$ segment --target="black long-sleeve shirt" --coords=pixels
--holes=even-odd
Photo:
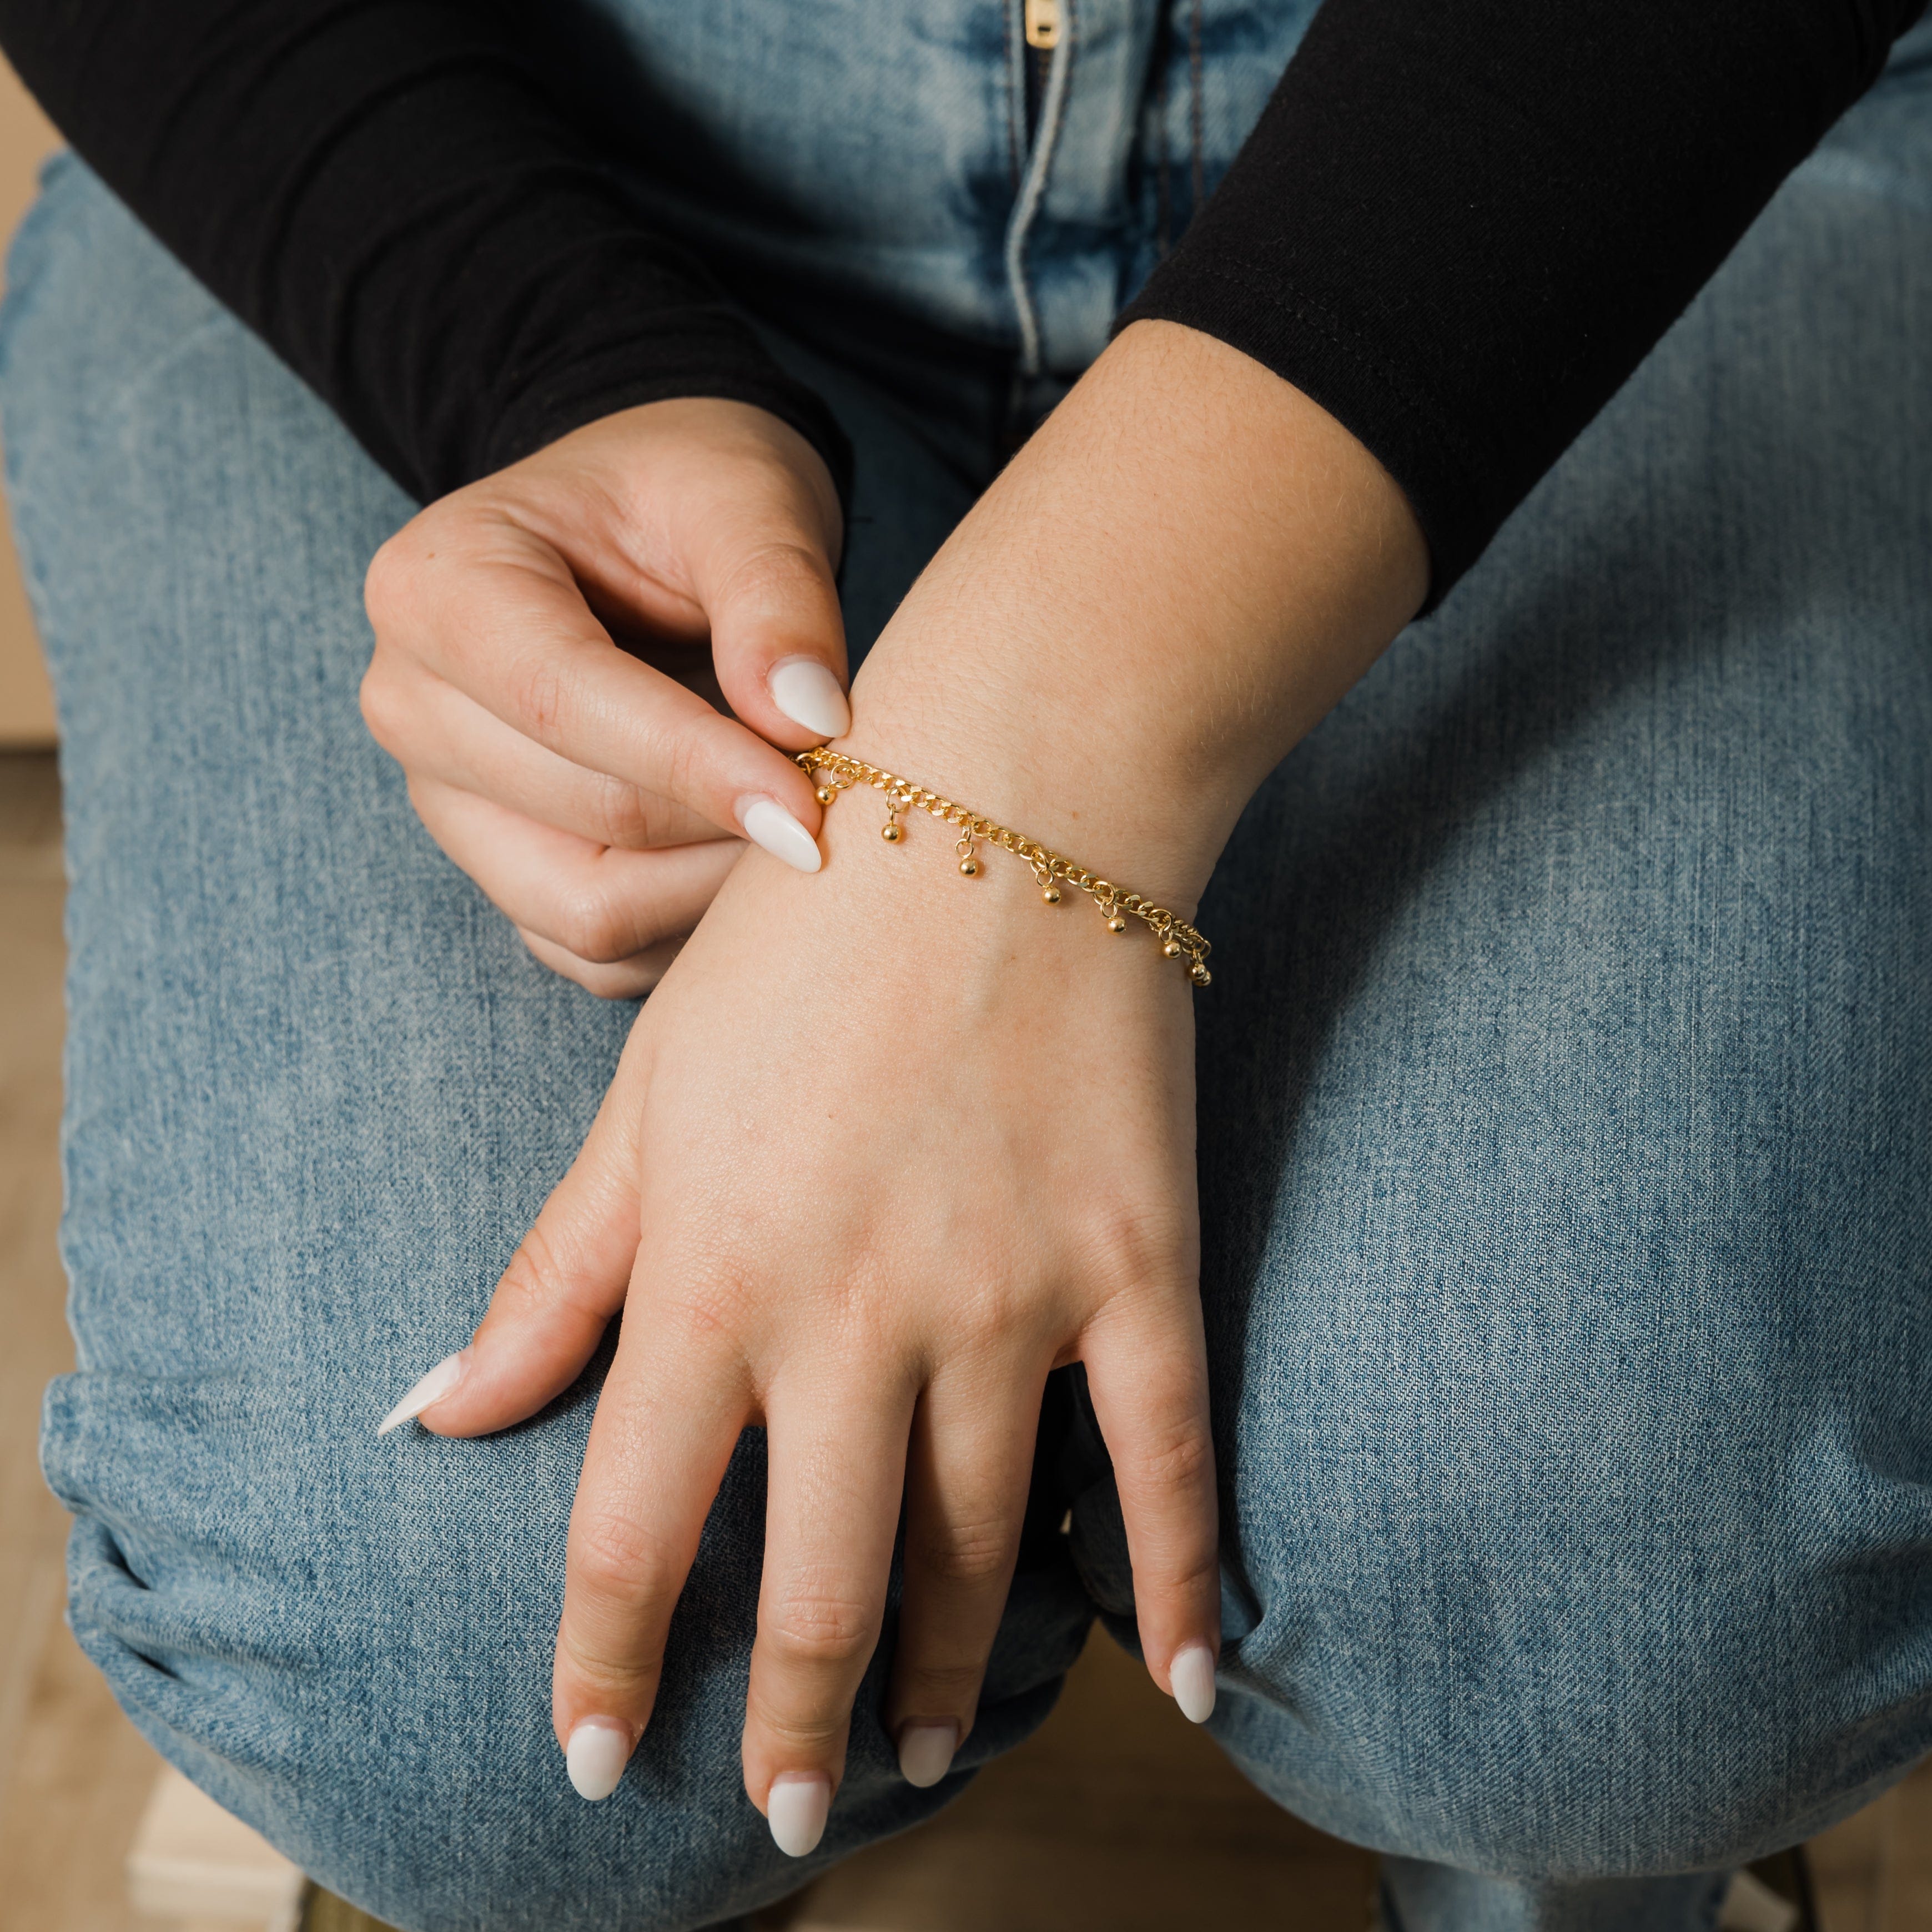
[[[1326,0],[1229,176],[1123,318],[1162,317],[1219,335],[1298,386],[1352,429],[1404,488],[1430,542],[1438,596],[1688,303],[1789,171],[1870,82],[1926,0]],[[73,145],[183,262],[328,401],[376,459],[419,499],[439,496],[614,409],[671,395],[719,395],[763,405],[802,430],[845,480],[850,454],[824,403],[779,369],[698,262],[648,228],[541,80],[516,10],[492,0],[0,0],[0,44]]]

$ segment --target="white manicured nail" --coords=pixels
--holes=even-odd
[[[824,664],[814,659],[801,657],[786,660],[774,666],[768,675],[768,688],[775,706],[790,720],[828,739],[844,734],[850,729],[850,716],[847,698],[838,680]]]
[[[580,1720],[571,1731],[566,1751],[566,1765],[570,1781],[580,1797],[592,1802],[601,1802],[611,1795],[620,1783],[632,1750],[629,1732],[614,1719],[592,1718]]]
[[[950,1720],[944,1722],[916,1721],[908,1724],[901,1732],[898,1744],[898,1766],[906,1781],[916,1787],[927,1788],[936,1784],[946,1775],[956,1750],[959,1733],[958,1724]]]
[[[1170,1679],[1174,1698],[1183,1714],[1192,1724],[1204,1724],[1211,1714],[1216,1704],[1215,1655],[1205,1643],[1195,1643],[1184,1648],[1170,1663]]]
[[[829,1779],[821,1773],[782,1773],[775,1780],[768,1795],[768,1821],[773,1840],[782,1852],[795,1858],[804,1857],[816,1848],[823,1834],[830,1805],[831,1789]]]
[[[740,820],[747,838],[773,856],[802,872],[815,872],[821,868],[822,856],[816,842],[799,820],[775,800],[760,796],[740,807]]]
[[[466,1349],[447,1357],[427,1372],[408,1391],[378,1425],[377,1435],[384,1435],[415,1418],[450,1394],[460,1381],[467,1370],[469,1352]]]

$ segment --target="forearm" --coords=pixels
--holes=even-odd
[[[621,409],[676,396],[732,398],[768,410],[808,438],[842,482],[850,452],[824,404],[782,370],[700,264],[642,224],[601,156],[536,73],[547,32],[539,10],[452,0],[0,0],[0,39],[21,76],[76,149],[166,244],[328,402],[375,459],[418,499],[432,500]]]
[[[1148,322],[1123,334],[965,519],[907,598],[854,684],[853,733],[840,746],[943,791],[1182,911],[1192,908],[1239,812],[1268,771],[1335,704],[1420,606],[1429,581],[1427,550],[1402,494],[1360,442],[1292,386],[1214,338],[1170,324]]]

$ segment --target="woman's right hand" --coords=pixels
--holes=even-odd
[[[369,729],[406,770],[412,803],[434,838],[512,920],[537,958],[597,994],[634,998],[652,986],[710,904],[748,837],[802,870],[817,870],[820,812],[812,782],[787,755],[846,729],[844,641],[834,576],[842,531],[836,491],[823,460],[800,434],[766,411],[732,400],[690,398],[643,404],[590,424],[520,462],[431,504],[385,544],[370,566],[364,596],[376,643],[361,698]]]

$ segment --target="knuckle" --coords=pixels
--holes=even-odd
[[[400,683],[390,673],[386,652],[380,644],[358,688],[358,704],[362,718],[373,739],[386,750],[394,751],[404,736],[406,705]]]
[[[596,1602],[628,1604],[652,1598],[663,1588],[672,1571],[668,1554],[659,1538],[634,1519],[604,1510],[586,1513],[572,1525],[567,1550],[570,1579],[578,1591]]]
[[[1022,1306],[1018,1296],[995,1289],[964,1295],[950,1316],[949,1326],[954,1345],[968,1357],[1003,1350],[1022,1324]]]
[[[568,1301],[570,1274],[541,1219],[528,1231],[500,1280],[495,1298],[497,1304],[513,1304],[527,1313],[547,1316]]]
[[[411,622],[418,606],[424,566],[434,559],[439,543],[448,541],[452,512],[448,499],[422,511],[382,543],[370,561],[364,579],[364,610],[378,632],[389,626]]]
[[[1210,1544],[1204,1553],[1155,1566],[1156,1573],[1152,1580],[1156,1586],[1173,1594],[1192,1594],[1197,1588],[1211,1585],[1218,1591],[1220,1574],[1217,1553]]]
[[[850,1666],[868,1656],[877,1636],[877,1619],[867,1604],[831,1593],[813,1592],[789,1595],[776,1608],[763,1634],[776,1655],[787,1664],[800,1666],[838,1669]]]
[[[591,815],[596,838],[604,844],[634,850],[651,844],[657,818],[644,794],[637,787],[602,774],[596,774],[596,786],[591,804]]]
[[[372,626],[380,633],[403,618],[413,563],[415,526],[412,522],[386,540],[376,552],[366,571],[364,584],[364,609]]]
[[[565,891],[556,906],[558,942],[577,957],[596,966],[616,964],[639,949],[632,943],[629,923],[602,886],[586,882]]]
[[[1172,1284],[1180,1277],[1186,1246],[1180,1217],[1159,1208],[1120,1204],[1102,1211],[1090,1223],[1082,1243],[1088,1265],[1103,1284],[1116,1293]]]
[[[1005,1356],[1017,1340],[1035,1331],[1041,1317],[1040,1298],[1027,1279],[1009,1270],[994,1268],[975,1281],[959,1282],[947,1307],[947,1334],[950,1346],[964,1357]]]
[[[511,670],[506,680],[509,704],[530,734],[544,741],[555,736],[565,721],[568,709],[568,681],[559,667],[545,652],[532,652]]]
[[[725,573],[719,592],[723,601],[766,605],[781,604],[802,595],[818,596],[824,584],[824,562],[813,549],[801,541],[774,538],[756,544],[737,558]]]
[[[614,1003],[634,1003],[656,985],[664,970],[663,964],[642,961],[610,967],[587,966],[566,976],[597,998]]]
[[[700,799],[706,790],[703,749],[694,730],[674,731],[658,748],[667,796],[688,802]]]
[[[1142,1482],[1151,1490],[1164,1494],[1194,1488],[1213,1472],[1214,1461],[1213,1444],[1202,1421],[1192,1417],[1152,1424],[1146,1428],[1135,1447],[1132,1460]]]
[[[737,1348],[737,1309],[731,1292],[723,1286],[709,1293],[688,1288],[681,1293],[666,1295],[651,1304],[653,1327],[665,1336],[667,1346],[686,1348],[694,1354],[707,1353],[721,1341],[734,1350]]]
[[[1004,1522],[991,1520],[980,1523],[946,1526],[934,1532],[909,1534],[905,1558],[931,1580],[940,1584],[969,1588],[983,1588],[1003,1579],[1007,1564],[1012,1538]]]

